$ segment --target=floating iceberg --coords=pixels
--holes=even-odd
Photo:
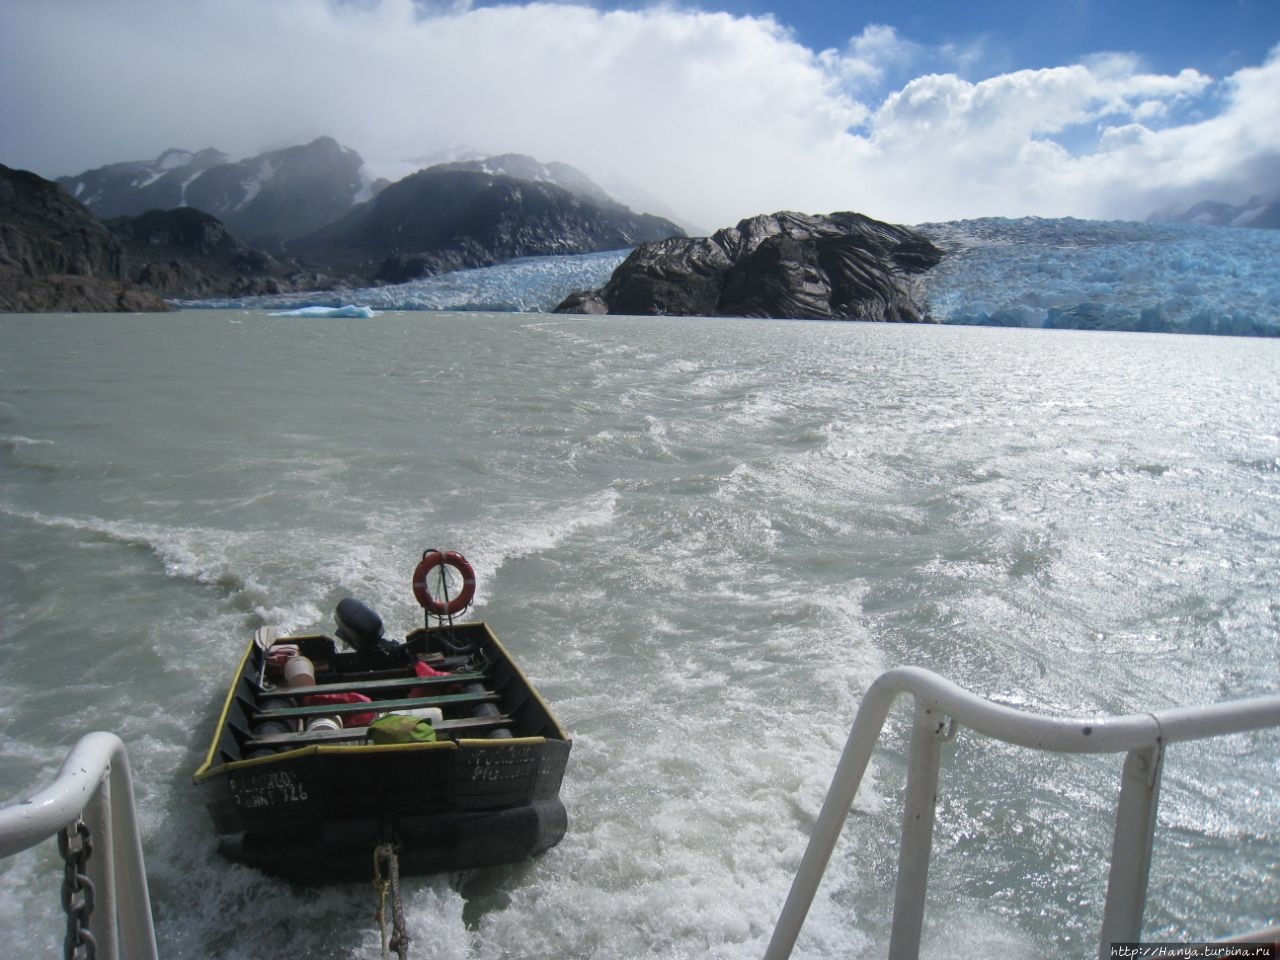
[[[272,312],[269,316],[286,317],[341,318],[366,318],[378,316],[378,312],[368,306],[358,305],[346,305],[337,307],[323,306],[307,306],[291,310]]]

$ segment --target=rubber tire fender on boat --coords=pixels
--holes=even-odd
[[[474,570],[465,557],[454,551],[427,550],[413,573],[412,589],[419,604],[428,612],[438,616],[453,616],[469,606],[474,596],[476,585]],[[429,592],[426,579],[431,570],[441,565],[451,566],[461,575],[463,582],[461,592],[446,603],[436,599]]]

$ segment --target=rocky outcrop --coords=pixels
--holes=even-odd
[[[122,244],[129,260],[128,276],[134,283],[170,298],[187,300],[217,297],[252,296],[332,287],[336,281],[324,275],[302,269],[297,263],[281,261],[236,239],[217,218],[192,207],[169,210],[152,210],[137,217],[114,218],[105,224]]]
[[[784,212],[750,218],[705,238],[682,238],[642,244],[619,266],[603,289],[573,294],[556,308],[557,312],[656,315],[772,317],[881,320],[917,322],[928,319],[919,302],[918,276],[942,260],[942,252],[921,234],[847,211],[820,216]]]
[[[180,208],[169,210],[152,210],[135,217],[122,217],[107,221],[105,225],[126,247],[130,256],[139,260],[180,258],[203,262],[211,262],[238,272],[264,272],[280,266],[271,256],[247,246],[232,236],[223,223],[215,217],[194,208]]]
[[[552,183],[526,181],[476,170],[432,167],[398,181],[336,223],[290,245],[292,252],[327,265],[348,269],[368,263],[377,280],[395,283],[456,269],[489,266],[519,257],[579,253],[625,248],[644,241],[683,233],[673,222],[648,215],[638,215],[618,205],[604,207]]]
[[[97,312],[171,309],[161,298],[126,284],[126,258],[120,241],[83,206],[58,185],[27,171],[17,171],[0,164],[0,312]]]
[[[154,294],[135,285],[76,275],[52,275],[33,277],[0,265],[0,312],[15,313],[102,313],[125,312],[161,312],[173,310],[173,306]]]

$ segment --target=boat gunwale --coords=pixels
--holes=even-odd
[[[223,730],[226,728],[230,711],[236,697],[238,687],[245,678],[249,660],[257,644],[257,633],[249,639],[244,653],[231,681],[218,719],[214,726],[213,737],[203,763],[195,772],[192,777],[194,783],[200,782],[208,777],[214,770],[216,757]]]

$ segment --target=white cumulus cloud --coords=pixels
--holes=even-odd
[[[742,17],[666,5],[615,10],[560,3],[521,3],[482,7],[439,0],[7,0],[0,7],[0,81],[11,94],[0,102],[0,161],[56,176],[119,160],[151,158],[170,146],[245,154],[327,133],[374,161],[398,162],[457,144],[488,152],[515,151],[574,164],[599,179],[627,181],[694,223],[713,229],[754,213],[787,208],[818,212],[849,208],[901,222],[983,215],[1139,216],[1176,197],[1249,190],[1268,182],[1280,153],[1280,57],[1217,80],[1190,69],[1171,75],[1151,74],[1131,55],[1101,53],[1083,63],[964,80],[980,50],[927,50],[889,26],[870,24],[841,50],[811,51],[772,16]],[[882,85],[923,63],[943,71]]]

